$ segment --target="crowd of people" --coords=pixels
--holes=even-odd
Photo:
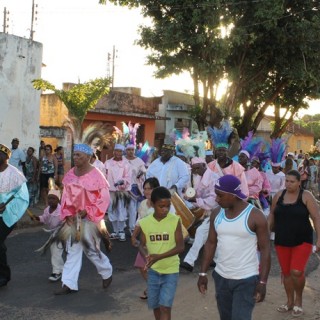
[[[135,264],[147,284],[140,299],[146,299],[157,320],[170,319],[180,268],[192,272],[202,246],[204,250],[198,282],[198,290],[205,295],[208,283],[207,272],[210,266],[214,266],[213,274],[218,310],[222,320],[250,320],[255,303],[264,301],[271,262],[271,244],[273,240],[281,269],[287,299],[277,310],[282,313],[291,312],[292,316],[297,317],[303,315],[302,296],[305,282],[304,271],[312,250],[320,251],[320,222],[319,207],[316,200],[319,196],[320,178],[319,163],[307,155],[287,153],[284,139],[274,139],[268,149],[264,142],[250,134],[241,143],[241,148],[235,157],[229,157],[231,128],[226,123],[220,128],[208,129],[213,149],[205,149],[206,144],[189,138],[180,144],[175,141],[163,143],[158,156],[153,162],[146,162],[139,158],[135,139],[114,144],[113,157],[103,163],[99,160],[98,153],[86,143],[80,142],[74,145],[73,153],[74,167],[64,175],[63,147],[58,147],[53,155],[52,146],[41,143],[38,160],[32,147],[28,148],[26,156],[19,148],[19,139],[12,139],[12,149],[0,144],[0,230],[6,230],[0,236],[0,248],[5,248],[5,239],[28,206],[36,203],[39,192],[46,207],[42,216],[32,218],[48,225],[52,233],[48,243],[52,256],[52,272],[49,281],[62,281],[62,287],[54,294],[63,295],[78,292],[78,282],[83,252],[95,266],[102,279],[102,288],[107,289],[112,281],[112,266],[107,256],[100,248],[101,240],[109,251],[110,245],[109,239],[116,241],[125,241],[130,237],[137,254]],[[4,249],[0,256],[0,286],[5,285],[11,279]],[[15,218],[8,221],[9,211],[16,201],[21,201],[18,212],[14,213]],[[187,240],[192,245],[181,263],[178,255],[184,251]],[[66,261],[62,260],[62,251],[67,252]],[[49,185],[50,178],[54,179],[55,186]],[[318,237],[313,240],[313,229]]]

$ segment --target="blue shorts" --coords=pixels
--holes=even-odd
[[[151,309],[156,309],[161,306],[170,307],[172,306],[176,290],[179,276],[179,273],[167,274],[161,274],[149,268],[148,273],[148,307]]]

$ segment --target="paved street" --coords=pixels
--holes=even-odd
[[[7,240],[9,262],[12,268],[12,281],[5,287],[0,289],[0,319],[26,319],[30,320],[51,319],[114,319],[129,320],[152,319],[152,312],[147,309],[146,302],[138,299],[145,286],[137,270],[132,267],[137,252],[131,246],[129,241],[122,243],[114,241],[113,251],[109,256],[114,268],[113,284],[105,291],[103,290],[101,280],[92,264],[84,257],[83,262],[83,268],[80,275],[79,292],[65,296],[54,296],[53,291],[59,287],[60,283],[50,283],[47,279],[51,272],[50,257],[49,252],[43,257],[33,251],[44,243],[48,235],[39,227],[15,230]],[[212,279],[206,296],[201,296],[198,292],[196,286],[198,266],[193,274],[182,272],[173,310],[173,319],[185,320],[208,319],[214,320],[218,319],[214,296]],[[284,302],[284,292],[280,282],[279,268],[273,255],[273,266],[268,287],[268,295],[266,301],[256,307],[254,319],[264,320],[275,319],[291,319],[274,311],[277,305]],[[308,309],[306,319],[320,319],[315,317],[319,306],[318,278],[310,278],[307,285],[305,302],[312,310]],[[314,254],[309,263],[308,272],[316,269],[319,264],[319,260]]]

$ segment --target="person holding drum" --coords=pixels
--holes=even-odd
[[[205,159],[195,157],[191,159],[193,189],[188,188],[183,198],[193,205],[194,208],[201,208],[204,212],[204,218],[202,224],[196,229],[195,238],[192,246],[180,266],[182,268],[191,272],[193,271],[194,263],[197,260],[200,250],[207,240],[209,229],[210,211],[217,206],[215,199],[216,195],[214,191],[214,187],[219,176],[211,171],[207,166]],[[194,195],[191,194],[193,190]]]

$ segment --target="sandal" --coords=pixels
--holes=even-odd
[[[294,306],[292,312],[292,316],[295,317],[299,317],[304,314],[302,307],[296,306]]]
[[[291,310],[293,310],[293,307],[290,307],[286,304],[282,305],[277,308],[277,311],[281,313],[285,313]]]
[[[142,300],[146,300],[148,298],[146,289],[143,293],[144,294],[140,296],[141,301]]]

